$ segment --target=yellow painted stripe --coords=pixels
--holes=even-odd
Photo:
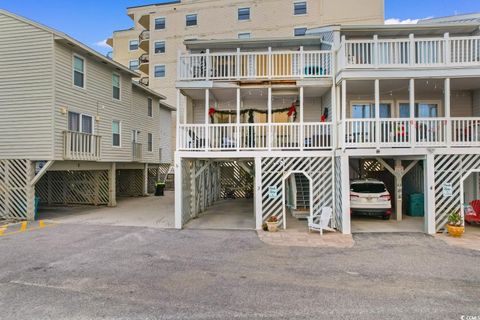
[[[39,223],[39,228],[44,228],[45,226],[45,222],[42,220],[41,220],[37,223]]]
[[[6,226],[2,226],[1,228],[0,226],[0,236],[2,236],[7,229],[7,227]]]
[[[21,222],[20,232],[22,232],[26,231],[28,223],[25,221],[23,222]]]

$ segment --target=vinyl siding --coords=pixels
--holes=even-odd
[[[159,150],[160,132],[159,125],[160,121],[159,100],[156,98],[152,97],[152,117],[148,117],[148,100],[149,96],[142,90],[136,87],[133,87],[132,122],[132,128],[129,134],[131,140],[133,135],[133,130],[139,130],[140,134],[138,142],[142,144],[143,152],[143,162],[154,163],[159,163]],[[152,152],[148,152],[148,133],[153,134],[153,139]]]
[[[111,67],[90,58],[86,55],[79,54],[85,59],[86,77],[86,89],[81,89],[73,86],[72,67],[74,50],[55,42],[55,61],[56,65],[55,90],[55,157],[60,160],[63,156],[63,131],[67,130],[68,115],[60,113],[61,108],[66,108],[70,111],[88,114],[94,117],[98,116],[98,121],[94,121],[94,133],[102,137],[101,161],[112,161],[123,162],[132,160],[132,123],[131,119],[132,103],[132,86],[130,76],[121,73],[121,101],[112,99],[112,73],[116,71]],[[112,120],[121,120],[121,147],[112,147]]]
[[[164,108],[160,108],[160,129],[159,127],[160,132],[159,141],[161,152],[161,156],[160,163],[173,163],[172,132],[172,118],[171,111]]]
[[[47,32],[23,22],[0,13],[0,159],[17,159],[48,160],[52,159],[52,115],[53,93],[52,87],[53,77],[53,35]]]

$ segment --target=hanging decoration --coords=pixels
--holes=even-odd
[[[325,122],[327,121],[329,112],[328,108],[325,108],[320,120],[321,122]]]
[[[272,114],[281,113],[287,113],[288,117],[293,116],[293,121],[295,122],[297,118],[297,111],[298,101],[294,101],[290,107],[272,110]],[[240,111],[240,115],[248,114],[248,123],[254,123],[254,113],[263,114],[268,114],[268,110],[251,108],[249,109],[245,109]],[[208,114],[212,123],[214,122],[214,114],[225,115],[236,115],[237,113],[236,111],[224,110],[218,110],[213,107],[209,107]]]

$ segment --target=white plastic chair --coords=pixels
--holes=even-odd
[[[319,231],[322,236],[323,234],[323,230],[332,231],[336,231],[328,226],[330,222],[332,215],[333,211],[332,208],[328,207],[323,207],[320,214],[313,215],[308,217],[308,224],[309,232],[313,230],[315,231]],[[319,219],[319,222],[314,222]]]

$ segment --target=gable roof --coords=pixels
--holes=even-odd
[[[102,62],[109,65],[114,68],[130,75],[133,77],[141,77],[137,72],[131,70],[127,67],[115,61],[110,59],[102,54],[84,44],[70,36],[64,33],[57,30],[36,22],[27,18],[26,18],[0,8],[0,14],[2,14],[9,17],[20,21],[40,29],[52,34],[53,34],[55,41],[66,44],[86,53]]]

